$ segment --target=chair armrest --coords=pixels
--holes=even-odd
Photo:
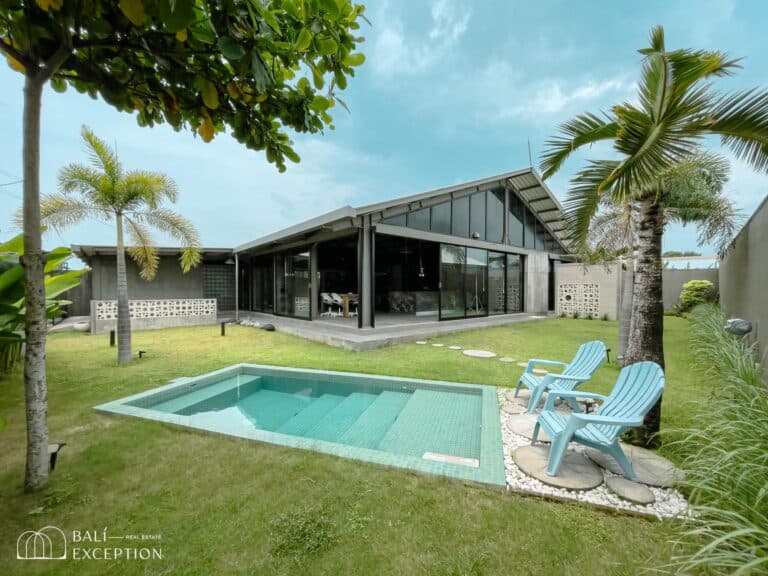
[[[549,360],[539,359],[529,359],[526,369],[526,372],[532,372],[535,366],[538,364],[566,367],[569,364],[562,362]]]
[[[581,398],[590,398],[604,401],[607,397],[601,394],[579,391],[563,391],[554,389],[556,390],[548,390],[548,396],[543,410],[552,410],[554,406],[554,402],[556,398],[574,398],[572,399]],[[559,377],[561,375],[555,375],[555,377]]]
[[[636,427],[642,425],[643,419],[641,418],[637,419],[615,418],[608,416],[603,416],[596,414],[589,414],[577,413],[572,415],[572,417],[580,420],[586,423],[599,424],[616,425],[626,427]]]

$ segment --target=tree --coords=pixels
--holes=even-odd
[[[159,259],[149,228],[157,229],[178,241],[182,249],[180,259],[181,270],[185,273],[200,263],[199,235],[194,226],[183,216],[163,206],[163,200],[175,202],[178,194],[175,182],[163,174],[137,170],[125,172],[115,152],[85,126],[81,132],[89,150],[91,165],[70,164],[59,172],[60,193],[43,197],[41,201],[41,221],[59,231],[89,218],[114,223],[116,228],[117,290],[118,315],[117,320],[118,348],[118,362],[124,364],[131,362],[131,330],[125,252],[124,229],[133,244],[126,249],[139,266],[140,276],[149,281],[156,276]]]
[[[666,50],[663,28],[652,28],[649,47],[639,51],[644,56],[636,102],[625,102],[600,115],[591,113],[582,114],[560,126],[560,133],[549,140],[540,165],[545,178],[555,173],[575,149],[601,141],[611,141],[617,157],[611,160],[591,160],[576,176],[577,183],[571,193],[579,196],[583,214],[595,214],[603,196],[610,196],[622,205],[635,200],[639,207],[637,264],[636,268],[630,336],[626,357],[627,364],[649,359],[664,366],[661,239],[664,224],[663,201],[670,193],[661,176],[698,152],[702,140],[709,135],[719,135],[723,144],[758,170],[768,170],[768,91],[755,89],[723,94],[712,90],[710,79],[731,75],[739,63],[722,52],[684,49]],[[660,403],[647,415],[643,437],[648,441],[659,428]],[[584,237],[589,218],[572,218],[572,232],[575,238]]]
[[[719,253],[723,254],[733,237],[742,215],[722,192],[729,175],[729,166],[727,160],[716,154],[698,153],[683,161],[663,175],[664,187],[671,192],[662,199],[664,225],[675,221],[684,225],[694,224],[699,228],[698,245],[715,242]],[[619,321],[618,356],[625,357],[630,331],[634,281],[634,253],[638,244],[636,232],[639,218],[639,203],[632,200],[623,205],[613,203],[610,196],[603,197],[599,211],[592,216],[581,204],[582,197],[575,196],[568,201],[575,218],[589,218],[586,243],[576,242],[586,248],[584,256],[588,262],[613,260],[620,255],[624,256],[626,269],[624,273]]]
[[[166,121],[176,129],[191,128],[207,142],[228,126],[236,139],[253,150],[265,150],[267,159],[283,171],[286,159],[299,161],[286,130],[314,133],[333,126],[329,110],[337,100],[334,89],[343,89],[365,57],[354,50],[362,39],[354,36],[365,8],[345,0],[232,0],[224,3],[201,0],[23,0],[0,0],[0,51],[5,54],[11,67],[25,75],[23,135],[23,185],[24,257],[27,310],[26,320],[25,391],[27,414],[27,463],[24,486],[27,491],[41,489],[47,481],[47,439],[43,273],[44,259],[40,231],[39,192],[40,113],[43,89],[48,82],[58,91],[70,86],[93,97],[99,96],[120,111],[135,113],[139,124],[146,127]],[[328,81],[328,93],[319,94]]]

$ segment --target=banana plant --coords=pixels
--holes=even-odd
[[[0,373],[6,373],[10,371],[21,356],[22,345],[24,341],[24,322],[26,311],[24,291],[24,270],[21,260],[23,256],[23,236],[19,235],[7,242],[0,244]],[[73,256],[68,247],[58,247],[46,254],[45,275],[45,301],[46,317],[51,320],[64,314],[63,306],[71,303],[66,300],[56,298],[80,283],[80,277],[88,270],[61,271],[61,265]]]

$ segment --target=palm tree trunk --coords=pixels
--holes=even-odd
[[[44,274],[45,256],[42,249],[40,214],[39,170],[40,154],[40,122],[42,95],[44,82],[35,75],[26,75],[24,92],[23,133],[23,210],[24,232],[23,236],[24,254],[22,260],[25,273],[24,293],[26,310],[25,319],[26,349],[24,363],[24,378],[27,433],[27,448],[24,490],[30,492],[42,489],[47,484],[48,472],[47,385],[45,364],[46,326]]]
[[[628,268],[622,272],[622,289],[619,314],[619,326],[618,349],[617,356],[621,366],[627,365],[625,361],[629,340],[632,312],[634,285],[634,259],[628,258],[625,265]]]
[[[653,198],[642,202],[641,216],[638,228],[638,255],[635,273],[633,301],[629,340],[625,364],[630,364],[641,361],[654,361],[664,368],[662,279],[662,237],[664,224],[661,206]],[[655,435],[660,430],[661,398],[647,414],[643,426],[635,431],[635,440],[643,446],[654,446],[658,441]]]
[[[118,362],[121,364],[127,364],[131,362],[131,327],[125,257],[123,231],[123,225],[122,214],[116,214],[117,234],[117,249],[116,253],[117,261],[117,312]]]

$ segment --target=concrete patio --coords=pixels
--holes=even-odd
[[[386,346],[449,333],[546,319],[548,317],[522,313],[446,321],[408,315],[398,315],[376,314],[376,328],[357,328],[357,318],[323,318],[311,321],[242,310],[239,314],[239,321],[254,322],[261,325],[272,324],[276,330],[353,351],[364,351]],[[219,321],[235,321],[234,312],[220,314]]]

